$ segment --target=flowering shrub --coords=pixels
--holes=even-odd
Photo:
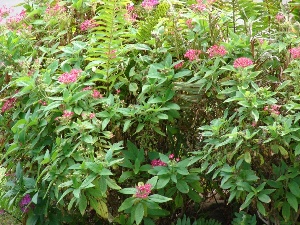
[[[32,1],[24,4],[24,10],[15,16],[9,16],[11,10],[4,7],[0,9],[0,18],[7,18],[2,26],[0,39],[1,105],[0,123],[1,163],[6,170],[5,183],[1,184],[0,209],[18,214],[25,224],[82,224],[86,223],[151,224],[169,224],[176,221],[178,215],[190,213],[190,217],[196,217],[194,209],[201,209],[204,202],[217,192],[226,202],[241,210],[233,221],[238,224],[246,212],[256,214],[259,219],[270,224],[285,224],[298,220],[300,196],[298,191],[300,183],[298,157],[300,153],[299,118],[299,20],[292,4],[281,9],[277,1],[265,1],[259,4],[249,0],[225,1],[154,1],[146,0],[134,3],[126,0],[103,1],[83,0],[47,1]],[[250,214],[246,218],[256,218]]]

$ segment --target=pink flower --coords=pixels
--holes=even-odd
[[[98,26],[95,20],[91,19],[92,20],[86,20],[82,23],[81,23],[80,27],[81,31],[85,31]]]
[[[291,55],[291,56],[293,59],[297,59],[300,58],[300,47],[294,47],[296,48],[291,48],[289,51]]]
[[[174,154],[170,154],[169,157],[169,159],[174,159]]]
[[[17,24],[23,20],[26,16],[26,11],[24,10],[23,9],[20,13],[14,16],[10,17],[6,20],[6,25],[9,27],[13,27],[14,24]]]
[[[257,126],[257,122],[253,121],[251,125],[252,127],[256,127]]]
[[[1,209],[0,211],[0,215],[4,214],[5,212],[5,210]]]
[[[283,14],[282,13],[278,13],[275,17],[275,18],[279,24],[280,23],[283,22],[285,18]]]
[[[148,197],[151,192],[151,189],[152,185],[150,184],[144,184],[146,185],[142,185],[136,186],[136,192],[135,196],[136,198],[140,198],[144,199]]]
[[[193,28],[192,22],[192,19],[188,19],[187,21],[186,19],[186,24],[190,30],[191,29]]]
[[[46,14],[50,16],[54,16],[59,14],[67,10],[66,9],[64,6],[60,6],[58,3],[52,7],[49,4],[45,12]]]
[[[4,18],[8,16],[12,11],[12,9],[11,8],[7,8],[5,5],[1,7],[0,10],[0,20],[1,22],[3,17]]]
[[[92,97],[95,98],[102,98],[103,97],[98,90],[93,90]]]
[[[82,71],[78,69],[73,69],[68,73],[63,73],[58,79],[59,82],[66,84],[73,83],[77,81],[77,78]]]
[[[147,10],[150,10],[154,8],[158,3],[159,5],[159,1],[157,0],[144,0],[141,5],[143,5],[141,6]]]
[[[27,213],[30,209],[34,207],[34,205],[30,204],[31,202],[31,198],[29,194],[26,194],[21,200],[19,204],[20,208],[22,212]]]
[[[253,61],[251,59],[244,57],[240,57],[242,58],[237,58],[234,62],[233,66],[236,68],[243,68],[247,67],[251,65],[253,65]]]
[[[151,161],[151,163],[152,167],[159,166],[167,166],[167,164],[159,159],[155,159]]]
[[[210,47],[207,52],[209,54],[209,58],[214,58],[212,57],[220,56],[222,57],[227,54],[227,52],[224,46],[221,46],[215,45],[211,47]]]
[[[116,52],[118,51],[114,50],[110,50],[112,51],[107,52],[108,58],[111,59],[116,58]]]
[[[3,113],[10,109],[14,107],[16,100],[16,98],[11,97],[13,98],[8,98],[3,105],[1,110],[2,112]]]
[[[122,91],[119,89],[118,89],[116,90],[116,94],[118,94]]]
[[[92,87],[90,86],[88,86],[84,88],[83,87],[82,91],[87,91],[92,89]]]
[[[280,115],[280,111],[279,111],[281,107],[282,106],[278,105],[274,104],[275,105],[271,105],[271,107],[267,106],[264,107],[264,111],[267,111],[273,114]]]
[[[64,110],[62,117],[68,119],[72,117],[74,113],[70,111]]]
[[[179,69],[183,67],[184,63],[185,62],[181,62],[175,65],[174,66],[175,69]]]
[[[95,117],[95,113],[91,113],[89,116],[90,119],[93,119]]]
[[[202,11],[206,10],[207,6],[203,3],[203,0],[197,0],[197,4],[192,4],[191,7],[192,9],[198,11],[202,12]]]
[[[175,159],[177,163],[178,162],[180,161],[180,158],[177,158]]]
[[[198,59],[199,56],[201,52],[200,50],[190,49],[184,54],[184,57],[189,59],[189,61],[193,61],[197,59]]]

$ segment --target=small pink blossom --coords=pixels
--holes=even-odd
[[[132,22],[136,21],[136,18],[139,16],[135,13],[134,12],[134,4],[132,3],[128,3],[126,7],[127,11],[127,12],[124,16],[127,21]]]
[[[183,67],[184,66],[184,62],[179,62],[181,63],[178,63],[175,65],[174,66],[175,69],[179,69]]]
[[[251,65],[253,65],[253,61],[251,59],[244,57],[240,57],[242,58],[237,58],[234,62],[233,66],[236,68],[243,68],[247,67]]]
[[[155,159],[151,161],[151,163],[152,167],[159,166],[167,166],[167,164],[159,159]]]
[[[0,22],[1,22],[3,18],[7,17],[12,11],[12,9],[5,6],[5,5],[1,7],[0,8]]]
[[[177,158],[175,159],[177,163],[178,162],[180,161],[180,158]]]
[[[174,157],[174,154],[170,154],[169,157],[169,159],[174,159],[175,155]]]
[[[88,87],[83,88],[82,91],[85,91],[92,90],[92,87],[90,86],[86,86]]]
[[[97,90],[93,90],[92,95],[93,98],[102,98],[103,97],[101,93]]]
[[[252,127],[256,127],[257,126],[257,122],[253,121],[251,125]]]
[[[93,119],[95,117],[95,113],[91,113],[89,116],[90,119]]]
[[[223,56],[227,54],[227,52],[224,46],[221,46],[215,45],[211,47],[210,47],[207,52],[209,54],[209,58],[211,58],[219,56],[223,57]]]
[[[202,11],[206,10],[207,6],[207,5],[203,3],[203,0],[197,0],[197,4],[192,4],[191,7],[193,10],[202,12]]]
[[[82,71],[78,69],[73,69],[68,73],[63,73],[58,79],[59,82],[66,84],[72,83],[76,82],[79,75]]]
[[[278,105],[275,104],[270,106],[265,106],[264,109],[264,111],[267,111],[271,113],[272,114],[280,115],[280,111],[279,111],[281,107],[282,106]]]
[[[23,9],[20,13],[14,16],[10,17],[6,20],[6,25],[11,28],[16,24],[17,24],[23,20],[26,16],[26,11],[24,10]]]
[[[136,198],[140,198],[144,199],[148,197],[151,192],[151,189],[152,185],[150,184],[144,184],[146,185],[142,185],[136,186],[136,192],[135,196]]]
[[[283,22],[285,18],[283,14],[282,13],[278,13],[275,17],[276,21],[279,23]]]
[[[20,208],[23,213],[27,213],[30,209],[34,207],[34,206],[31,202],[31,198],[29,194],[26,194],[21,200],[19,204]]]
[[[45,12],[47,15],[52,16],[59,15],[61,13],[66,11],[66,8],[64,6],[60,6],[58,3],[52,7],[49,4]]]
[[[122,91],[119,89],[118,89],[116,90],[116,94],[118,94]]]
[[[5,210],[1,209],[0,211],[0,215],[3,215],[5,212]]]
[[[107,52],[108,58],[111,59],[116,58],[116,52],[118,51],[114,50],[110,50],[112,51]]]
[[[65,118],[69,119],[70,118],[72,117],[74,113],[70,111],[64,110],[62,117]]]
[[[147,10],[152,10],[155,6],[159,4],[159,1],[157,0],[144,0],[141,5],[142,5],[143,8]]]
[[[189,59],[189,61],[193,61],[199,58],[199,56],[201,52],[200,50],[190,49],[184,54],[184,57]]]
[[[85,31],[93,28],[98,26],[95,20],[91,19],[92,20],[85,20],[85,21],[81,23],[80,27],[81,31]]]
[[[188,19],[187,21],[186,19],[186,24],[190,30],[191,28],[192,30],[193,26],[192,21],[193,23],[192,19]]]
[[[295,48],[291,48],[289,51],[291,55],[292,58],[295,59],[299,59],[300,57],[300,47],[293,47]]]

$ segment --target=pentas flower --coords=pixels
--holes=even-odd
[[[127,21],[132,22],[136,21],[136,18],[139,16],[135,13],[134,12],[134,4],[132,3],[128,3],[126,7],[127,11],[127,12],[124,16]]]
[[[143,5],[141,6],[147,10],[150,10],[154,8],[155,6],[159,4],[159,1],[157,0],[144,0],[141,5]]]
[[[8,110],[14,107],[16,100],[16,98],[10,97],[12,98],[8,98],[5,102],[2,107],[1,112],[4,113]]]
[[[85,21],[81,23],[80,27],[81,31],[85,31],[98,26],[95,20],[91,19],[92,20],[85,20]]]
[[[93,119],[95,117],[95,113],[91,113],[89,116],[90,119]]]
[[[117,50],[110,50],[110,51],[105,54],[107,54],[109,59],[111,59],[116,58],[116,54]]]
[[[193,28],[192,22],[192,19],[188,19],[187,21],[186,19],[186,24],[190,30],[191,29]]]
[[[169,159],[174,159],[175,155],[174,157],[174,154],[170,154],[169,157]]]
[[[62,117],[68,119],[72,117],[74,113],[70,111],[64,110]]]
[[[289,51],[291,55],[291,56],[293,59],[297,59],[300,58],[300,47],[294,47],[296,48],[291,48]]]
[[[76,82],[79,75],[82,71],[78,69],[73,69],[68,73],[63,73],[58,79],[59,82],[66,84],[72,83]]]
[[[215,45],[211,47],[210,47],[207,52],[209,54],[209,58],[218,57],[216,56],[221,56],[221,57],[227,54],[227,52],[224,46],[221,46]]]
[[[200,50],[190,49],[184,54],[184,57],[189,59],[189,61],[193,61],[199,58],[199,56],[201,52]]]
[[[179,69],[183,67],[184,66],[184,62],[181,62],[175,65],[174,66],[175,69]]]
[[[269,106],[265,106],[264,109],[264,111],[267,111],[274,114],[279,115],[280,115],[280,111],[278,110],[282,107],[279,105],[273,104],[275,105],[271,105],[269,108]]]
[[[22,212],[27,213],[32,207],[33,209],[33,207],[32,203],[31,205],[29,205],[31,202],[31,198],[29,194],[26,194],[21,200],[19,204],[20,208]]]
[[[52,7],[49,4],[45,12],[47,15],[52,16],[57,15],[67,10],[66,9],[64,6],[60,6],[58,3]]]
[[[14,24],[17,24],[23,20],[26,16],[26,11],[24,10],[23,9],[20,13],[14,16],[10,17],[6,20],[6,25],[9,27],[13,27]]]
[[[285,18],[283,14],[282,13],[278,13],[275,17],[276,21],[279,23],[283,22]]]
[[[82,91],[85,91],[92,90],[92,87],[90,86],[86,86],[88,87],[83,88]]]
[[[244,57],[240,57],[242,58],[237,58],[234,62],[233,66],[236,68],[243,68],[247,67],[251,65],[253,65],[253,61],[251,59]]]
[[[144,199],[148,197],[151,192],[151,189],[152,185],[150,184],[146,184],[142,185],[136,186],[136,194],[134,195],[136,198],[140,198]]]
[[[92,95],[93,98],[102,98],[103,97],[101,93],[97,90],[93,90]]]
[[[2,6],[0,9],[0,22],[1,22],[3,18],[7,17],[12,11],[12,9],[10,8],[5,7],[7,6]]]
[[[159,159],[155,159],[151,161],[151,163],[152,167],[159,166],[167,166],[167,164]]]

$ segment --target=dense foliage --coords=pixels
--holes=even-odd
[[[10,16],[11,9],[0,7],[0,19],[6,18],[0,28],[0,65],[1,79],[0,149],[2,176],[0,190],[1,213],[8,212],[29,225],[82,224],[147,224],[218,224],[220,222],[197,215],[202,211],[202,203],[216,194],[233,208],[232,224],[256,224],[257,220],[269,224],[296,224],[300,213],[300,166],[299,162],[300,146],[299,121],[300,117],[299,76],[300,43],[299,32],[299,0],[283,5],[277,0],[265,0],[259,3],[249,0],[148,0],[131,2],[127,0],[30,0],[23,4],[24,10],[16,15]]]

